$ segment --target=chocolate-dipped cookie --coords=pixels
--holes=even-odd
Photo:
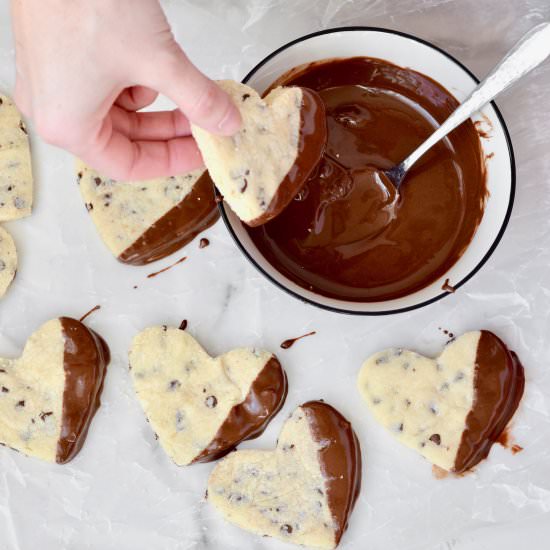
[[[104,341],[80,322],[70,318],[64,317],[48,321],[29,337],[21,357],[15,360],[0,358],[0,443],[25,454],[47,461],[63,464],[73,459],[83,445],[91,421],[100,404],[100,396],[106,369],[109,359],[109,351]]]
[[[214,195],[214,186],[207,173],[201,169],[178,176],[133,182],[112,180],[104,177],[82,163],[77,162],[77,177],[86,207],[102,239],[114,256],[122,262],[134,265],[143,265],[163,258],[181,248],[218,220],[219,214]]]
[[[230,137],[215,135],[193,125],[192,131],[211,176],[226,201],[241,220],[251,226],[261,225],[279,214],[298,193],[317,164],[325,148],[327,134],[324,105],[321,99],[311,90],[299,87],[277,88],[262,99],[254,89],[229,79],[218,83],[232,98],[240,111],[243,122],[240,132]]]
[[[17,254],[15,244],[10,234],[0,226],[0,298],[4,295],[11,284],[15,276],[17,268]]]
[[[483,330],[466,333],[450,342],[436,359],[431,359],[410,351],[394,348],[374,354],[364,364],[358,376],[359,391],[376,419],[398,440],[417,451],[434,464],[450,472],[461,473],[469,470],[487,456],[493,443],[498,439],[517,409],[524,390],[524,370],[516,354],[491,332]]]
[[[135,390],[146,415],[163,448],[176,464],[181,465],[214,460],[226,454],[242,441],[259,436],[282,406],[287,394],[286,374],[275,356],[269,352],[243,348],[233,350],[213,359],[192,336],[183,330],[164,326],[147,328],[134,338],[129,354],[130,364]]]
[[[331,549],[337,546],[346,527],[360,490],[361,480],[361,453],[359,443],[350,423],[335,409],[324,402],[312,401],[299,406],[284,424],[275,450],[240,450],[224,458],[211,473],[208,484],[208,501],[216,507],[226,519],[242,528],[262,536],[271,536],[287,542],[315,548]]]
[[[0,222],[22,218],[31,214],[33,198],[33,180],[28,135],[20,114],[12,100],[6,96],[0,94]]]

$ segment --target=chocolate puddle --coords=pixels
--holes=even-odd
[[[372,177],[372,166],[386,170],[401,161],[434,131],[458,105],[457,100],[439,84],[426,76],[379,59],[367,58],[350,58],[315,63],[286,74],[274,84],[300,85],[315,90],[325,103],[328,137],[325,153],[305,185],[280,215],[260,227],[246,228],[259,251],[278,271],[302,287],[325,296],[359,302],[387,300],[401,297],[425,287],[443,275],[454,265],[470,242],[482,217],[486,197],[485,164],[478,133],[472,122],[468,120],[439,143],[414,166],[401,188],[398,201],[390,187]]]
[[[65,383],[60,437],[57,448],[56,462],[62,464],[71,460],[81,449],[86,437],[92,419],[100,404],[100,398],[107,366],[110,360],[110,354],[108,346],[100,336],[87,328],[77,320],[65,317],[60,318],[65,340],[64,363],[65,377]]]

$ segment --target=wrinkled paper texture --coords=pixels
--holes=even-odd
[[[150,267],[139,268],[120,265],[102,245],[78,193],[71,156],[41,142],[30,126],[36,178],[36,208],[31,218],[5,224],[17,242],[20,258],[17,280],[0,305],[0,354],[18,356],[28,336],[47,319],[61,315],[79,317],[97,303],[103,307],[86,321],[107,339],[113,353],[101,405],[81,454],[67,466],[49,465],[0,448],[0,550],[107,550],[288,548],[280,542],[253,536],[225,523],[203,499],[211,464],[178,469],[161,451],[134,395],[127,366],[127,350],[134,334],[148,325],[189,323],[189,330],[214,355],[245,344],[275,350],[288,373],[290,389],[286,405],[261,438],[241,446],[272,448],[283,421],[298,403],[322,397],[353,420],[364,454],[364,480],[361,494],[341,549],[408,550],[547,548],[550,532],[550,346],[550,63],[545,64],[497,101],[511,133],[517,161],[517,194],[511,221],[502,242],[484,268],[458,292],[433,305],[411,313],[379,318],[346,317],[307,306],[279,291],[250,266],[233,243],[221,221],[205,233],[212,245],[200,251],[197,239],[183,251]],[[435,480],[428,462],[393,440],[374,422],[355,389],[355,378],[362,361],[374,351],[394,345],[436,355],[447,339],[439,327],[457,334],[476,328],[491,329],[517,351],[526,368],[527,386],[523,403],[513,422],[513,437],[526,450],[514,456],[496,444],[488,460],[462,479]],[[213,78],[241,78],[267,54],[290,40],[318,29],[345,25],[382,26],[413,33],[446,49],[482,77],[528,28],[550,18],[549,0],[209,0],[173,0],[163,2],[176,36],[196,64]],[[14,82],[14,59],[7,0],[0,0],[0,87],[10,92]],[[286,351],[278,348],[282,340],[314,330],[318,332]],[[188,260],[154,279],[145,276],[186,254]]]

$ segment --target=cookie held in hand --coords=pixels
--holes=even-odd
[[[191,335],[181,329],[159,326],[146,329],[135,337],[129,353],[130,365],[135,389],[145,413],[165,451],[177,465],[186,465],[196,462],[208,462],[223,456],[237,446],[241,441],[259,436],[284,403],[287,392],[286,374],[275,356],[268,352],[242,348],[233,350],[213,359]]]
[[[12,100],[6,96],[0,94],[0,222],[22,218],[31,214],[33,198],[33,181],[31,159],[27,131],[20,114]]]
[[[435,465],[453,473],[462,473],[472,468],[488,455],[491,447],[506,427],[518,407],[524,388],[524,370],[516,354],[491,332],[483,330],[466,333],[449,343],[437,359],[431,359],[410,351],[391,349],[374,354],[365,362],[358,376],[359,391],[377,420],[401,442],[417,451]]]
[[[0,298],[4,295],[11,284],[16,274],[17,266],[17,254],[15,244],[10,234],[4,229],[0,227]]]
[[[360,490],[361,480],[361,453],[359,443],[350,423],[334,408],[320,401],[310,401],[297,408],[283,426],[275,450],[240,450],[224,458],[212,471],[208,484],[208,501],[216,507],[228,521],[259,535],[275,537],[284,541],[316,548],[331,549],[337,546],[346,527]]]
[[[102,239],[109,249],[121,262],[136,265],[143,265],[163,258],[183,247],[200,233],[215,223],[220,215],[215,201],[213,183],[203,169],[178,176],[143,181],[125,182],[105,178],[79,161],[77,167],[79,185],[86,207]]]
[[[223,195],[224,199],[240,219],[250,226],[258,226],[277,216],[298,193],[319,161],[326,145],[327,133],[324,104],[316,93],[306,88],[296,87],[279,87],[270,92],[265,98],[261,98],[255,90],[243,84],[230,80],[217,83],[232,97],[240,111],[243,122],[240,132],[230,137],[214,135],[196,126],[192,126],[192,131],[213,181]]]
[[[0,443],[25,454],[47,461],[63,464],[73,459],[83,445],[91,421],[100,404],[100,396],[106,369],[109,359],[109,351],[104,341],[80,322],[70,318],[64,317],[47,321],[29,339],[20,358],[13,360],[0,358]]]

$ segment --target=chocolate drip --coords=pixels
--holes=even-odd
[[[298,337],[288,339],[284,341],[279,346],[283,349],[288,349],[292,347],[296,342],[306,337],[311,336],[316,334],[316,331],[313,331],[306,334],[304,334]]]
[[[324,153],[326,142],[327,130],[324,105],[319,96],[306,88],[303,89],[300,130],[297,157],[295,162],[282,182],[264,213],[255,219],[247,222],[248,226],[255,227],[263,224],[276,216],[289,204],[304,185]]]
[[[158,220],[141,236],[129,247],[120,254],[118,260],[133,265],[144,265],[163,258],[180,249],[217,221],[220,216],[214,196],[214,186],[207,171],[197,181],[187,196],[179,203]]]
[[[483,330],[478,343],[474,379],[474,399],[473,406],[466,419],[466,425],[457,454],[453,471],[457,473],[462,473],[472,468],[487,456],[492,446],[499,438],[516,411],[524,391],[524,370],[516,354],[512,351],[493,333]]]
[[[231,408],[228,416],[209,445],[192,462],[209,462],[221,458],[233,449],[242,441],[255,438],[262,434],[273,417],[278,413],[285,401],[288,389],[286,374],[276,357],[273,356],[262,369],[252,384],[245,400]]]
[[[362,462],[360,445],[357,437],[350,423],[333,407],[321,401],[310,401],[300,406],[306,411],[308,420],[314,439],[322,444],[319,452],[319,456],[323,474],[325,478],[328,503],[337,527],[335,534],[335,544],[338,544],[344,531],[347,527],[349,517],[359,495],[361,486]]]
[[[388,300],[402,297],[425,287],[444,275],[459,259],[470,242],[482,217],[487,193],[485,163],[478,134],[472,122],[467,121],[436,145],[413,167],[396,197],[394,187],[375,175],[401,162],[457,108],[458,103],[451,93],[429,77],[383,60],[370,58],[350,58],[317,62],[283,75],[276,84],[304,86],[316,91],[324,102],[328,129],[327,146],[322,158],[301,190],[278,216],[261,227],[246,228],[259,251],[278,271],[303,288],[328,297],[359,302]]]
[[[92,419],[100,404],[100,398],[107,366],[110,360],[110,354],[108,346],[100,336],[75,319],[63,317],[60,320],[65,340],[64,355],[65,386],[64,391],[60,439],[57,448],[56,462],[62,464],[70,461],[81,449],[86,437]]]

